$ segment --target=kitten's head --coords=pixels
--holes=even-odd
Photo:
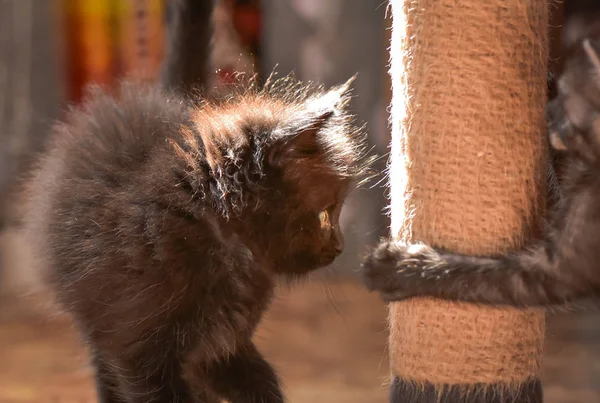
[[[249,248],[260,262],[278,273],[301,274],[332,263],[344,248],[344,240],[339,224],[341,208],[348,194],[365,176],[370,160],[365,157],[365,136],[360,127],[354,126],[352,116],[347,112],[351,80],[345,84],[327,91],[317,87],[305,87],[287,77],[267,84],[263,90],[234,96],[227,103],[199,108],[197,121],[206,127],[196,127],[204,144],[205,156],[210,174],[209,187],[213,206],[226,219],[226,223]]]

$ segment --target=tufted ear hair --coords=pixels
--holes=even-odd
[[[320,150],[319,137],[321,131],[333,115],[333,111],[327,111],[315,117],[311,117],[303,120],[299,126],[291,126],[281,130],[283,132],[281,136],[277,138],[269,151],[268,158],[269,165],[275,167],[281,167],[290,160],[309,156],[317,154]]]
[[[349,100],[350,85],[354,77],[342,85],[320,94],[306,99],[298,112],[291,117],[284,127],[277,130],[276,136],[268,156],[268,161],[271,166],[280,167],[291,160],[314,155],[322,151],[319,138],[328,124],[332,124],[336,116],[340,116],[346,108]]]

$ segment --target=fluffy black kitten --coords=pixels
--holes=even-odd
[[[566,165],[563,169],[562,192],[545,238],[526,250],[511,254],[488,257],[466,256],[421,244],[409,245],[394,240],[382,242],[364,262],[364,279],[368,289],[380,291],[386,300],[395,301],[418,296],[428,296],[451,300],[499,305],[534,306],[564,305],[572,302],[591,299],[600,295],[600,72],[600,22],[599,1],[571,1],[563,39],[568,50],[564,71],[558,82],[558,95],[548,106],[551,145],[559,152],[566,153]]]
[[[102,403],[131,403],[216,402],[223,398],[233,402],[279,403],[285,401],[276,374],[253,345],[250,337],[271,299],[276,277],[294,278],[331,263],[344,249],[338,221],[342,203],[365,169],[363,136],[346,110],[349,97],[348,84],[326,91],[316,87],[306,87],[289,79],[272,82],[263,89],[243,89],[225,99],[191,100],[179,94],[202,82],[209,69],[197,74],[193,58],[207,56],[183,54],[198,46],[191,36],[195,25],[208,26],[211,8],[197,0],[175,2],[171,49],[163,78],[164,88],[125,83],[114,95],[92,90],[82,106],[71,109],[64,122],[57,125],[24,188],[24,229],[44,270],[44,277],[62,307],[70,313],[89,348],[95,369],[99,398]],[[198,37],[208,47],[206,32]]]

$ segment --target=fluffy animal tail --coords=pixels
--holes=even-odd
[[[168,90],[186,93],[196,90],[206,88],[210,80],[212,43],[213,35],[213,14],[216,0],[170,0],[167,4],[167,27],[166,56],[163,64],[160,81],[163,86]]]

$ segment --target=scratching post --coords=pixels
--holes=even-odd
[[[546,140],[543,112],[546,100],[546,76],[548,52],[548,0],[509,1],[453,0],[391,0],[393,24],[391,45],[392,109],[391,203],[392,233],[409,242],[421,241],[461,253],[485,255],[519,248],[539,232],[545,197],[545,182],[547,169]],[[493,308],[425,299],[418,299],[390,305],[390,348],[392,372],[391,403],[476,402],[542,402],[540,375],[545,316],[541,311]]]

